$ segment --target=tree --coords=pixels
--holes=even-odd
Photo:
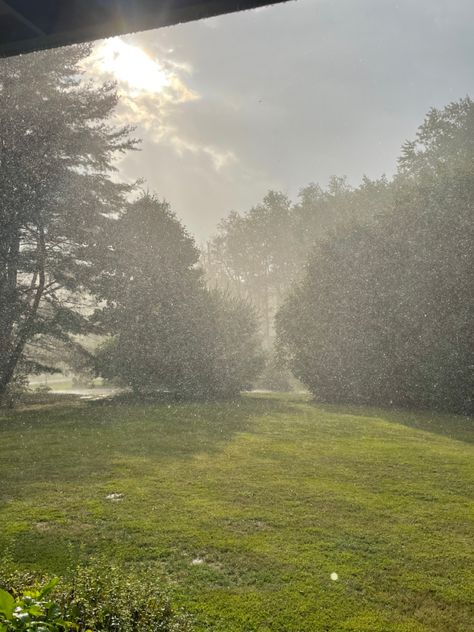
[[[271,349],[274,338],[274,316],[292,284],[300,278],[307,259],[313,248],[327,236],[335,237],[349,226],[363,222],[374,222],[378,215],[386,213],[391,206],[391,189],[385,177],[375,182],[365,177],[361,186],[355,189],[349,186],[344,178],[333,176],[326,189],[312,183],[301,190],[296,203],[292,203],[284,194],[271,191],[264,197],[263,201],[242,215],[234,212],[221,222],[218,235],[208,244],[207,250],[203,255],[203,262],[210,287],[223,287],[237,296],[243,296],[253,303],[261,316],[266,347]]]
[[[325,189],[316,184],[310,184],[300,191],[297,202],[292,204],[284,194],[270,191],[261,203],[242,215],[232,212],[220,225],[218,235],[211,241],[202,257],[208,283],[212,287],[224,287],[235,296],[243,296],[253,304],[261,317],[263,335],[267,352],[266,369],[259,379],[259,385],[264,388],[290,389],[294,383],[288,370],[281,366],[274,354],[274,318],[292,284],[301,279],[307,259],[311,251],[326,238],[334,239],[349,226],[362,222],[373,223],[379,215],[386,214],[391,207],[391,188],[385,178],[375,181],[364,178],[361,186],[355,189],[349,186],[344,178],[333,176]]]
[[[294,250],[290,244],[292,236],[291,223],[291,203],[284,194],[270,191],[261,203],[242,216],[234,212],[221,222],[218,235],[209,246],[205,264],[210,285],[224,288],[235,295],[250,300],[257,309],[261,317],[264,337],[267,346],[271,346],[273,319],[280,297],[286,289],[294,275],[296,263],[291,256]]]
[[[474,294],[472,290],[474,227],[472,220],[474,213],[474,102],[468,97],[449,104],[443,110],[431,109],[419,129],[414,141],[405,143],[399,163],[399,171],[395,182],[397,190],[397,213],[392,219],[389,229],[392,233],[400,233],[399,243],[401,249],[403,238],[408,245],[407,259],[410,265],[411,286],[401,288],[402,301],[411,296],[411,308],[404,320],[405,340],[410,340],[410,344],[403,367],[403,387],[410,401],[421,401],[425,407],[440,407],[471,414],[473,410],[474,372],[474,338],[472,324],[474,313]],[[401,310],[397,308],[398,319]]]
[[[294,372],[320,400],[336,402],[353,402],[444,409],[465,413],[472,412],[473,372],[473,349],[472,320],[474,309],[471,281],[473,232],[472,215],[474,208],[474,103],[468,98],[449,105],[442,112],[432,109],[419,129],[416,139],[404,145],[398,173],[390,187],[393,211],[379,214],[376,222],[369,225],[355,225],[320,244],[314,250],[303,279],[292,291],[277,316],[279,348]]]
[[[135,147],[129,128],[113,126],[108,122],[117,103],[116,87],[111,83],[95,86],[84,78],[80,64],[90,51],[88,44],[2,60],[0,64],[0,126],[1,130],[0,163],[0,400],[22,362],[28,364],[28,346],[45,336],[67,342],[72,335],[87,332],[90,326],[82,305],[84,292],[88,291],[96,270],[92,264],[111,223],[123,208],[130,187],[116,182],[112,177],[114,157]]]
[[[140,393],[166,391],[181,397],[204,398],[235,395],[241,390],[249,386],[261,368],[257,324],[250,308],[238,300],[227,297],[221,293],[206,291],[202,271],[197,267],[199,253],[193,241],[165,203],[149,195],[142,195],[116,223],[111,242],[109,262],[96,293],[107,302],[105,307],[97,312],[96,318],[112,337],[99,352],[97,360],[99,373],[110,379],[114,379]]]

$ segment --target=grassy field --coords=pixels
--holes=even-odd
[[[122,405],[70,402],[9,412],[0,418],[0,554],[12,558],[18,567],[62,574],[70,572],[78,562],[94,556],[150,574],[169,585],[175,601],[194,614],[197,630],[280,632],[356,631],[385,632],[468,632],[474,629],[474,429],[472,420],[446,416],[314,405],[300,396],[244,396],[239,402],[192,405]],[[106,497],[110,494],[122,494],[116,501]]]

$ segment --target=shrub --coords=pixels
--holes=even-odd
[[[42,384],[35,387],[34,391],[39,394],[42,394],[49,393],[52,389],[49,385],[45,384]]]
[[[4,406],[8,408],[13,408],[22,398],[28,390],[28,381],[27,376],[23,371],[19,370],[13,377],[2,396],[0,396],[0,407]]]
[[[257,318],[251,307],[243,302],[221,293],[208,291],[205,287],[202,271],[197,267],[199,253],[194,243],[167,205],[150,196],[145,196],[133,204],[117,224],[112,250],[113,256],[103,282],[103,296],[107,301],[96,314],[97,319],[111,336],[96,352],[96,367],[99,375],[131,389],[141,396],[159,393],[174,394],[177,398],[198,399],[232,397],[250,386],[262,367]]]
[[[61,632],[71,629],[78,629],[77,625],[71,621],[66,621],[58,604],[48,597],[59,580],[55,578],[41,588],[25,590],[15,595],[0,588],[0,632],[35,630],[39,632]]]
[[[472,245],[474,238],[472,215],[474,200],[474,101],[464,99],[446,107],[444,111],[431,110],[413,142],[405,144],[398,173],[392,185],[394,192],[394,208],[372,225],[349,226],[338,234],[319,243],[313,252],[302,279],[287,297],[275,319],[280,352],[293,372],[319,400],[337,403],[351,403],[445,410],[470,415],[474,411],[472,371],[474,342],[472,324],[474,305],[472,286]]]
[[[37,576],[12,573],[7,577],[0,578],[0,583],[6,590],[0,588],[0,632],[35,630],[39,632],[63,632],[70,629],[79,632],[189,632],[191,628],[189,617],[175,610],[166,596],[158,590],[153,582],[146,577],[138,578],[114,567],[89,566],[77,568],[72,580],[59,582],[56,577],[42,586]]]

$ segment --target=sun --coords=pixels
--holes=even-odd
[[[98,53],[98,58],[101,70],[114,76],[117,81],[126,83],[131,91],[137,92],[160,93],[170,85],[170,78],[158,61],[153,59],[141,48],[125,42],[119,38],[112,38],[102,44]]]

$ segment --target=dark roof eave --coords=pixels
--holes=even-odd
[[[7,56],[82,42],[91,41],[107,37],[162,27],[283,2],[287,0],[112,0],[66,0],[36,0],[0,0],[0,56]],[[48,12],[40,10],[47,5]],[[60,16],[57,20],[53,16]]]

